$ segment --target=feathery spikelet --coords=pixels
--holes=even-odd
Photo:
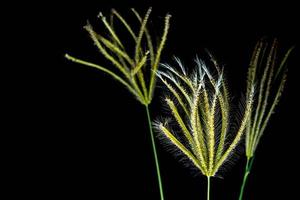
[[[113,72],[112,70],[90,62],[75,58],[67,54],[64,56],[68,59],[74,62],[96,68],[108,74],[127,88],[137,99],[141,104],[148,105],[152,101],[156,78],[156,74],[160,60],[161,54],[167,38],[169,27],[170,15],[166,14],[163,33],[160,41],[156,49],[154,49],[149,31],[147,28],[147,23],[152,10],[153,9],[149,8],[143,19],[136,10],[132,9],[133,13],[141,25],[138,33],[136,34],[127,22],[114,8],[111,13],[110,24],[100,11],[99,15],[98,15],[108,32],[110,38],[108,39],[95,32],[93,28],[89,23],[84,27],[89,34],[99,51],[112,65],[116,67],[118,72]],[[122,41],[118,36],[113,26],[113,21],[114,17],[118,19],[132,37],[135,44],[135,50],[133,53],[127,52]],[[146,48],[142,47],[143,37],[146,37]]]
[[[248,75],[247,84],[249,89],[255,82],[258,85],[257,92],[255,96],[254,101],[255,108],[250,115],[250,120],[248,121],[246,135],[246,155],[248,159],[252,158],[254,155],[258,144],[270,119],[271,115],[274,111],[276,105],[279,101],[283,91],[286,80],[287,74],[286,62],[290,54],[293,49],[293,47],[288,50],[285,54],[282,60],[279,65],[276,63],[277,55],[277,49],[278,43],[276,39],[275,39],[269,48],[268,45],[265,41],[262,40],[257,43],[255,48],[250,62],[250,66],[248,71]],[[251,91],[248,89],[247,94],[249,96]],[[265,53],[269,50],[268,54]]]
[[[175,58],[181,70],[178,71],[166,64],[161,65],[168,71],[162,70],[158,71],[158,76],[174,97],[173,100],[167,97],[165,100],[171,112],[173,118],[182,132],[182,137],[174,135],[167,123],[156,122],[155,127],[177,147],[180,151],[184,153],[201,172],[204,175],[208,177],[215,176],[219,169],[229,157],[241,139],[247,124],[251,112],[254,87],[250,86],[250,91],[246,103],[244,113],[234,138],[228,142],[227,132],[228,133],[230,110],[228,92],[224,80],[223,71],[219,69],[215,61],[213,62],[218,72],[217,77],[214,77],[210,72],[203,61],[197,58],[196,62],[198,69],[189,77],[186,71],[179,59]],[[217,128],[219,123],[222,128]]]

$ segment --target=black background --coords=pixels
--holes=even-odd
[[[99,71],[78,65],[64,59],[65,53],[95,61],[100,64],[105,62],[83,29],[88,18],[95,26],[100,22],[96,17],[99,11],[109,15],[110,8],[115,8],[125,16],[129,16],[131,6],[144,14],[149,6],[153,7],[150,26],[155,27],[155,33],[160,34],[165,14],[172,14],[170,32],[161,62],[172,62],[172,55],[179,56],[188,66],[197,53],[200,57],[204,54],[203,48],[208,48],[224,66],[232,95],[238,99],[244,88],[247,68],[252,50],[257,40],[264,36],[269,38],[278,37],[281,53],[289,47],[296,44],[299,37],[297,29],[299,25],[297,6],[287,1],[281,3],[269,2],[255,2],[225,3],[194,1],[101,1],[68,2],[33,5],[28,29],[21,27],[32,36],[27,47],[32,48],[33,65],[37,67],[32,74],[34,78],[29,90],[23,91],[26,101],[22,101],[26,111],[23,117],[33,115],[33,119],[26,117],[31,122],[25,123],[29,130],[28,134],[17,137],[22,145],[16,152],[18,165],[14,166],[18,176],[11,181],[21,188],[11,193],[29,197],[43,199],[47,197],[57,198],[100,199],[159,199],[155,171],[147,125],[145,109],[119,84]],[[295,51],[289,60],[289,79],[282,99],[261,142],[250,178],[245,193],[245,199],[296,199],[297,177],[297,148],[295,140],[297,136],[292,118],[295,112],[292,100],[297,90],[296,74],[292,72],[300,65]],[[185,167],[159,143],[157,143],[166,200],[188,199],[206,199],[206,179],[194,170]],[[228,167],[222,178],[212,178],[212,186],[211,199],[237,199],[242,178],[245,161],[241,148],[239,157],[233,165]],[[161,89],[157,88],[151,109],[153,120],[166,113],[162,110]]]

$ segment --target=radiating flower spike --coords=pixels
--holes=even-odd
[[[141,104],[148,105],[151,103],[156,80],[156,73],[159,64],[162,51],[165,45],[169,29],[170,16],[168,13],[165,18],[163,34],[160,41],[155,51],[152,41],[150,33],[147,27],[147,23],[151,14],[152,8],[149,8],[143,19],[136,10],[132,9],[133,13],[141,25],[138,33],[135,33],[129,24],[116,10],[112,10],[110,23],[101,11],[98,16],[98,17],[102,22],[110,38],[106,38],[102,35],[95,32],[92,26],[89,22],[84,27],[101,54],[116,68],[118,72],[114,72],[114,70],[100,66],[101,65],[96,64],[73,57],[68,54],[64,56],[70,60],[87,66],[94,67],[112,76],[126,87],[137,99]],[[118,35],[113,25],[114,17],[119,20],[132,37],[135,43],[135,48],[134,52],[128,52],[122,40]],[[144,50],[142,47],[143,37],[146,37],[147,48]],[[149,78],[144,77],[149,75]]]
[[[164,71],[159,71],[158,76],[174,97],[173,101],[169,97],[165,99],[170,111],[172,118],[176,124],[177,129],[172,129],[166,124],[161,122],[157,122],[156,127],[160,133],[166,137],[170,141],[197,167],[200,172],[208,178],[208,188],[209,186],[210,178],[216,175],[221,167],[229,158],[242,137],[248,121],[251,111],[254,91],[254,87],[252,86],[247,100],[245,109],[234,138],[231,140],[228,138],[229,116],[230,109],[228,95],[226,87],[223,87],[224,79],[223,70],[219,70],[217,76],[213,76],[204,62],[197,57],[195,61],[197,68],[192,75],[188,75],[184,67],[179,59],[174,59],[180,68],[180,72],[165,63],[161,70],[166,70],[174,75],[178,79],[172,79],[168,73]],[[178,129],[181,131],[176,134],[172,131]],[[221,120],[221,128],[217,127]],[[221,113],[216,111],[221,109]],[[178,136],[182,134],[183,137]]]
[[[254,49],[248,70],[247,83],[247,96],[251,94],[250,88],[255,82],[257,85],[257,91],[254,100],[254,108],[250,115],[250,119],[247,124],[245,146],[247,159],[243,181],[240,192],[239,200],[243,200],[243,194],[245,185],[253,164],[255,154],[259,143],[272,114],[281,97],[285,84],[287,76],[287,69],[286,64],[289,56],[293,49],[293,47],[289,49],[284,55],[281,61],[277,62],[278,41],[275,38],[270,46],[263,38],[256,45]]]
[[[169,31],[171,15],[167,14],[164,19],[164,28],[159,42],[157,46],[153,45],[151,34],[147,27],[152,8],[149,8],[143,18],[135,9],[131,9],[132,13],[140,24],[139,32],[135,33],[131,25],[114,9],[111,10],[111,14],[108,20],[101,11],[98,16],[106,30],[107,34],[100,34],[95,31],[89,22],[84,27],[93,42],[102,56],[109,61],[112,67],[104,67],[98,64],[76,58],[66,53],[65,57],[69,60],[76,63],[95,68],[109,75],[126,87],[146,109],[150,132],[153,152],[160,192],[161,200],[164,199],[163,191],[156,148],[151,123],[149,109],[149,104],[152,102],[154,90],[156,82],[156,74]],[[121,26],[130,34],[130,39],[133,39],[134,51],[130,52],[126,49],[127,39],[126,41],[119,35],[114,26],[115,19],[119,21]]]

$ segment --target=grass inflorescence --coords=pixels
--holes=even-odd
[[[162,64],[166,70],[159,70],[158,76],[170,92],[172,97],[166,97],[165,101],[169,108],[172,119],[180,131],[180,134],[173,132],[173,127],[168,125],[168,122],[156,122],[156,128],[172,143],[197,167],[200,172],[208,178],[208,191],[209,189],[210,177],[215,176],[219,169],[228,159],[238,144],[242,137],[248,121],[251,112],[254,89],[253,85],[250,88],[250,92],[245,103],[245,108],[237,129],[234,138],[229,140],[228,133],[230,129],[230,122],[229,117],[234,114],[230,108],[230,101],[228,91],[223,73],[223,69],[219,68],[215,60],[213,59],[217,74],[216,76],[212,75],[204,62],[197,58],[196,61],[196,68],[190,76],[178,58],[176,60],[180,70],[176,70],[172,67],[166,64]],[[209,190],[208,192],[208,200],[209,198]]]
[[[74,57],[68,54],[64,54],[67,59],[77,63],[97,69],[109,75],[128,89],[130,93],[134,95],[139,102],[145,106],[151,139],[152,147],[156,170],[160,193],[160,199],[164,200],[163,190],[158,159],[152,128],[149,109],[149,105],[153,99],[153,95],[156,82],[156,74],[159,66],[160,60],[168,35],[170,24],[170,19],[171,15],[167,14],[164,19],[164,25],[163,32],[156,46],[154,43],[147,25],[153,8],[149,8],[143,18],[135,9],[131,9],[132,13],[140,25],[138,32],[135,32],[131,25],[115,9],[112,9],[109,22],[104,15],[100,12],[98,16],[105,27],[106,32],[102,33],[97,33],[89,22],[87,24],[84,28],[88,33],[101,55],[108,60],[115,69],[114,70],[110,67],[107,67]],[[115,20],[118,20],[119,23],[131,37],[123,40],[118,34],[114,26]],[[128,50],[132,48],[124,46],[128,45],[129,41],[133,41],[134,50]],[[108,37],[103,36],[108,34]]]
[[[256,84],[256,93],[254,97],[254,108],[250,115],[250,119],[248,122],[246,130],[246,137],[245,142],[247,162],[246,163],[244,176],[240,192],[239,199],[243,200],[243,194],[246,182],[251,170],[258,145],[264,133],[272,114],[282,95],[287,77],[287,61],[289,56],[293,49],[293,48],[288,49],[281,60],[278,60],[278,42],[275,38],[271,45],[267,43],[263,38],[256,45],[253,52],[248,71],[247,82],[247,96],[251,95],[250,87],[254,84]]]
[[[114,9],[111,12],[110,20],[109,22],[101,12],[98,16],[101,20],[109,36],[106,38],[104,34],[97,33],[89,22],[84,27],[100,53],[116,68],[116,71],[111,69],[111,67],[104,67],[99,64],[97,64],[84,60],[76,58],[68,54],[65,55],[66,58],[74,62],[91,67],[96,68],[108,74],[123,85],[136,97],[138,101],[144,105],[149,105],[152,101],[156,78],[156,72],[158,68],[162,51],[165,45],[169,28],[170,16],[168,13],[165,18],[163,32],[161,38],[156,47],[153,45],[153,41],[147,26],[152,9],[150,7],[143,18],[142,18],[138,12],[134,9],[132,9],[132,13],[140,24],[139,32],[135,33],[129,23]],[[127,49],[124,41],[120,39],[113,25],[114,19],[118,19],[128,33],[129,33],[134,44],[134,48],[133,52]],[[145,77],[146,74],[148,76],[149,73],[149,77]],[[126,44],[128,43],[126,39]]]

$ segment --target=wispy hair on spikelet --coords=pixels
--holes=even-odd
[[[251,85],[249,94],[246,100],[244,112],[234,137],[231,141],[228,141],[229,121],[229,116],[232,115],[229,104],[229,97],[223,74],[223,69],[220,69],[215,61],[213,63],[217,70],[217,76],[213,75],[203,61],[198,58],[195,60],[197,68],[192,74],[188,74],[180,60],[175,58],[180,70],[176,70],[168,64],[162,64],[162,69],[157,72],[159,78],[167,88],[174,98],[165,97],[165,101],[169,108],[172,118],[176,123],[179,128],[182,137],[178,138],[179,133],[172,132],[167,123],[157,122],[155,127],[183,153],[200,171],[204,175],[208,177],[215,176],[219,169],[226,161],[232,153],[241,139],[247,124],[251,112],[254,87]]]
[[[256,84],[257,88],[256,93],[254,99],[254,108],[250,115],[250,120],[248,121],[246,135],[246,155],[248,159],[254,156],[256,150],[259,142],[263,134],[273,112],[281,97],[285,84],[287,76],[287,60],[293,48],[290,48],[284,55],[281,61],[277,62],[277,51],[278,43],[275,38],[273,42],[270,46],[262,38],[256,45],[250,62],[250,66],[248,71],[247,86],[247,96],[251,95],[251,90],[250,92],[251,85]]]
[[[147,27],[152,8],[149,8],[143,19],[135,9],[132,9],[133,14],[137,19],[140,24],[139,32],[135,33],[129,23],[114,9],[111,12],[110,21],[109,23],[104,15],[100,12],[98,16],[101,20],[108,33],[109,38],[106,38],[101,34],[95,32],[91,24],[88,22],[84,28],[89,34],[92,40],[102,55],[116,68],[116,72],[106,67],[73,57],[68,54],[65,55],[66,58],[74,62],[91,67],[95,68],[108,74],[127,88],[137,99],[141,104],[148,105],[152,101],[156,78],[156,72],[158,68],[162,51],[165,45],[169,28],[170,14],[165,15],[164,29],[160,41],[156,47],[153,44],[151,36]],[[129,52],[124,45],[124,41],[121,40],[116,31],[113,25],[115,17],[123,25],[125,29],[131,36],[134,42],[134,52]],[[144,41],[146,44],[142,45]]]

